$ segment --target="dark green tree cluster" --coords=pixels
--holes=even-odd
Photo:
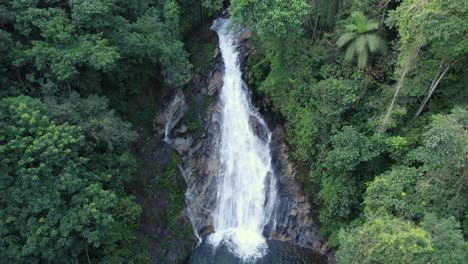
[[[132,119],[131,104],[144,93],[157,95],[160,88],[178,89],[189,81],[191,68],[189,56],[184,47],[183,36],[203,24],[207,17],[201,1],[186,0],[0,0],[0,192],[0,263],[144,263],[148,261],[147,250],[136,238],[141,211],[132,195],[137,169],[135,156],[130,150],[130,143],[138,137],[130,124],[123,119]],[[147,124],[152,117],[144,117]]]
[[[131,155],[125,142],[135,137],[128,124],[123,122],[109,111],[105,100],[99,97],[86,98],[81,102],[88,107],[77,105],[70,109],[66,106],[69,102],[62,104],[56,102],[44,103],[40,100],[25,96],[0,99],[0,154],[1,158],[0,175],[0,190],[2,194],[0,201],[0,257],[7,263],[25,263],[58,262],[65,259],[75,262],[101,261],[111,263],[119,263],[137,259],[140,254],[135,246],[132,230],[137,222],[141,209],[127,193],[126,186],[135,170],[136,163]],[[62,108],[75,111],[70,115],[64,111],[58,111]],[[118,138],[112,134],[119,134]]]
[[[179,7],[176,1],[170,0],[151,1],[147,0],[121,1],[122,0],[98,1],[83,0],[65,1],[48,0],[44,1],[32,0],[2,1],[0,12],[0,39],[2,54],[1,69],[2,95],[12,95],[19,93],[27,93],[31,95],[57,95],[74,90],[84,94],[98,93],[104,91],[124,95],[135,93],[142,86],[162,79],[167,85],[180,86],[188,81],[190,65],[180,37],[179,28]]]
[[[312,201],[320,203],[319,216],[322,234],[329,238],[330,245],[337,248],[337,261],[342,263],[464,263],[468,260],[465,241],[467,237],[468,171],[467,149],[468,141],[467,81],[468,45],[468,2],[460,0],[430,1],[409,0],[397,1],[363,0],[341,1],[286,1],[267,7],[265,1],[232,1],[232,13],[237,23],[250,26],[254,32],[255,51],[249,58],[250,84],[258,93],[262,93],[273,110],[281,114],[287,130],[287,138],[302,179]],[[270,15],[251,11],[267,8]],[[298,7],[308,12],[297,12]]]

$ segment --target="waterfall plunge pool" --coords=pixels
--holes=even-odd
[[[209,242],[204,239],[202,243],[196,247],[188,263],[191,264],[326,264],[327,260],[325,256],[319,254],[309,249],[293,246],[285,242],[274,240],[267,240],[268,247],[264,256],[258,259],[252,260],[244,260],[234,255],[224,243],[215,248]]]

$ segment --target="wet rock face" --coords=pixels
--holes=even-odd
[[[258,116],[254,115],[250,115],[249,118],[249,123],[251,128],[255,135],[260,138],[263,142],[267,142],[268,140],[268,136],[269,132],[268,128],[265,123],[261,122],[261,120]]]
[[[195,75],[189,88],[184,96],[192,98],[192,100],[185,100],[195,104],[205,97],[210,96],[210,102],[205,113],[202,113],[202,119],[199,123],[203,125],[203,133],[199,134],[191,133],[183,123],[186,118],[182,117],[179,125],[175,126],[174,133],[174,137],[170,139],[169,143],[173,149],[177,151],[182,161],[187,183],[186,201],[187,211],[190,211],[192,223],[193,227],[200,236],[204,236],[213,232],[213,220],[212,216],[216,207],[217,191],[217,174],[220,166],[218,158],[219,157],[218,148],[220,140],[222,116],[219,98],[219,92],[223,84],[223,80],[224,64],[219,50],[214,56],[215,65],[213,69],[205,75]]]
[[[186,190],[187,186],[183,176],[179,170],[169,170],[171,155],[173,151],[172,147],[164,142],[160,142],[158,137],[147,138],[140,135],[136,149],[139,159],[140,166],[139,169],[140,176],[135,184],[135,195],[138,202],[143,208],[140,220],[140,229],[137,233],[137,238],[147,241],[149,256],[149,263],[179,263],[189,257],[192,247],[196,243],[195,238],[188,234],[181,235],[178,230],[174,231],[167,222],[167,213],[174,204],[179,207],[183,208],[184,202],[183,197],[178,199],[171,204],[168,199],[168,190],[161,188],[158,183],[161,179],[161,177],[165,177],[174,183],[174,189],[181,193]],[[188,217],[185,208],[172,220],[180,230],[190,229],[191,223]]]
[[[198,155],[194,156],[192,160],[192,171],[191,169],[188,184],[189,188],[187,192],[189,196],[187,200],[187,205],[191,211],[194,217],[194,226],[202,236],[206,235],[213,232],[213,221],[212,216],[216,207],[217,189],[217,173],[220,167],[220,161],[214,157],[219,157],[219,152],[221,121],[221,114],[219,105],[215,104],[208,109],[211,114],[206,131],[206,136],[203,141],[198,145],[201,145]]]
[[[246,72],[245,69],[248,56],[249,56],[252,51],[251,39],[252,33],[250,29],[251,28],[243,28],[238,34],[235,44],[238,48],[241,67],[243,74],[243,76]],[[246,80],[245,76],[242,77],[245,77],[242,79]]]
[[[183,155],[189,151],[190,149],[191,142],[191,138],[189,137],[178,137],[170,141],[173,148],[177,151],[179,155]]]
[[[159,112],[156,116],[153,121],[153,128],[157,135],[162,136],[165,132],[166,124],[169,124],[168,128],[169,132],[180,122],[186,113],[188,108],[183,92],[180,88],[171,99],[160,109],[164,109]]]
[[[220,69],[216,69],[211,73],[210,80],[210,81],[208,85],[208,95],[212,96],[219,90],[220,90],[223,85],[223,73]]]
[[[272,233],[272,238],[277,240],[288,241],[296,245],[312,249],[323,254],[328,254],[328,249],[326,245],[326,241],[318,235],[318,228],[313,219],[311,213],[311,206],[306,195],[301,186],[295,179],[296,175],[296,171],[293,164],[289,161],[288,148],[284,141],[284,131],[279,125],[273,132],[270,147],[272,154],[272,161],[273,167],[278,178],[279,198],[275,214],[276,218],[276,227]]]

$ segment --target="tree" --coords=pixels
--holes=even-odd
[[[358,99],[357,91],[359,83],[349,80],[327,79],[321,81],[314,86],[314,98],[316,106],[319,112],[325,117],[329,117],[331,122],[336,121],[336,118],[339,117],[354,106],[354,104]]]
[[[466,57],[468,53],[467,36],[468,25],[465,21],[468,10],[468,2],[461,0],[433,1],[405,0],[394,10],[390,11],[386,24],[397,29],[400,36],[399,53],[397,63],[396,73],[398,80],[393,97],[389,105],[379,130],[383,133],[387,128],[387,124],[391,116],[396,100],[400,96],[400,89],[415,96],[424,97],[415,115],[419,116],[434,93],[437,87],[441,85],[443,79],[459,64],[466,63]]]
[[[427,214],[421,224],[422,227],[431,234],[433,247],[434,250],[423,255],[422,255],[418,261],[420,263],[433,263],[440,264],[447,263],[447,259],[452,263],[466,263],[467,255],[465,244],[462,233],[460,229],[460,224],[456,221],[454,217],[448,217],[440,218],[433,214]]]
[[[58,95],[75,90],[84,95],[95,93],[101,93],[104,88],[113,91],[120,89],[119,94],[135,93],[149,82],[160,80],[171,86],[178,87],[184,85],[190,78],[190,63],[179,34],[179,9],[176,1],[160,0],[150,4],[144,0],[132,1],[93,1],[85,0],[67,1],[63,0],[25,1],[15,0],[10,2],[2,10],[6,9],[9,19],[5,19],[1,26],[11,35],[13,56],[10,60],[17,69],[13,76],[19,79],[23,90],[36,95]],[[4,38],[2,33],[0,39],[3,43]]]
[[[24,96],[1,99],[0,102],[0,184],[0,237],[0,255],[3,261],[15,263],[24,262],[30,263],[51,262],[66,259],[72,262],[107,261],[112,263],[127,262],[138,258],[134,246],[132,227],[136,222],[141,210],[132,197],[126,194],[122,185],[128,182],[129,177],[135,168],[135,162],[128,156],[113,156],[114,162],[102,162],[105,155],[94,148],[87,148],[86,138],[81,128],[67,123],[55,123],[47,114],[47,107],[39,100]]]
[[[331,138],[333,149],[327,154],[326,163],[326,167],[331,171],[341,172],[352,171],[359,163],[370,160],[377,156],[382,150],[381,141],[379,137],[369,137],[361,133],[351,126],[345,126],[342,130]]]
[[[386,173],[377,177],[371,182],[367,188],[364,200],[366,214],[371,215],[379,214],[388,215],[393,215],[411,220],[416,216],[421,213],[422,209],[417,205],[416,196],[418,195],[416,191],[416,186],[418,182],[422,177],[422,172],[420,169],[409,167],[395,167]]]
[[[468,110],[456,106],[449,115],[437,115],[433,116],[433,120],[423,138],[424,144],[422,147],[417,150],[417,158],[421,161],[425,162],[429,166],[434,169],[444,166],[460,169],[464,169],[466,165],[466,158],[468,154],[468,150],[466,148],[468,141],[468,134],[467,130],[468,124]]]
[[[302,32],[302,28],[301,27],[307,17],[309,8],[307,3],[303,0],[293,0],[289,1],[281,0],[262,1],[240,0],[232,0],[230,10],[233,20],[239,24],[251,26],[253,31],[265,38],[273,36],[282,38],[291,37]]]
[[[29,37],[32,48],[23,51],[24,58],[31,62],[36,67],[37,71],[46,73],[46,77],[60,82],[73,80],[78,76],[78,67],[89,67],[98,71],[108,71],[114,68],[119,55],[115,47],[111,46],[108,41],[99,34],[80,34],[78,29],[69,18],[67,14],[63,9],[57,8],[42,9],[35,6],[36,4],[19,1],[14,1],[13,8],[17,23],[19,34]],[[40,32],[40,36],[34,36],[32,28]]]
[[[333,176],[327,176],[323,179],[319,196],[322,201],[322,207],[320,211],[319,220],[323,224],[322,231],[330,235],[330,242],[332,246],[338,246],[338,239],[337,239],[339,230],[344,226],[349,219],[352,211],[358,204],[358,196],[356,195],[358,191],[356,182],[347,175],[335,175]]]
[[[47,106],[50,117],[57,122],[79,126],[87,136],[87,141],[89,145],[93,147],[98,146],[108,151],[113,151],[118,152],[128,149],[128,142],[134,141],[137,136],[136,132],[131,129],[131,124],[124,122],[116,115],[114,111],[109,109],[109,104],[108,99],[94,95],[82,99],[76,92],[74,92],[65,98],[49,97],[45,98],[44,102]]]
[[[357,55],[358,68],[363,68],[367,65],[369,53],[374,53],[385,54],[387,50],[386,44],[382,38],[376,34],[370,32],[377,30],[379,26],[378,22],[368,18],[360,12],[352,12],[353,23],[345,25],[345,28],[347,32],[340,36],[337,41],[337,46],[341,48],[347,45],[345,56],[345,61],[351,61]]]
[[[327,28],[331,28],[335,23],[337,19],[337,15],[339,12],[342,4],[342,0],[318,0],[312,1],[308,0],[311,6],[311,15],[309,23],[313,25],[314,29],[314,36],[318,27],[326,29]]]
[[[358,263],[362,264],[371,263],[412,263],[420,256],[432,251],[431,237],[426,231],[409,222],[396,218],[385,217],[381,218],[370,219],[362,226],[351,229],[347,231],[343,230],[340,233],[340,247],[336,254],[337,263]]]
[[[212,13],[220,11],[223,7],[224,3],[224,0],[203,0],[202,2],[202,6],[207,9],[208,9],[209,12]]]
[[[424,179],[418,185],[418,191],[420,194],[421,203],[430,211],[443,215],[454,215],[458,220],[462,220],[466,211],[466,205],[468,201],[467,189],[468,187],[467,156],[468,134],[467,130],[468,124],[468,111],[462,108],[454,108],[450,114],[446,115],[438,115],[434,116],[433,121],[429,126],[428,131],[423,135],[424,143],[422,147],[416,149],[415,155],[418,160],[425,163],[423,167],[426,172]]]

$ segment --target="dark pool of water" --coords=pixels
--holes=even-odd
[[[225,245],[221,245],[215,249],[208,243],[204,241],[195,249],[188,263],[191,264],[326,264],[327,262],[326,257],[308,249],[293,246],[284,242],[270,240],[268,243],[268,250],[265,256],[258,260],[245,262],[238,258],[229,251]]]

